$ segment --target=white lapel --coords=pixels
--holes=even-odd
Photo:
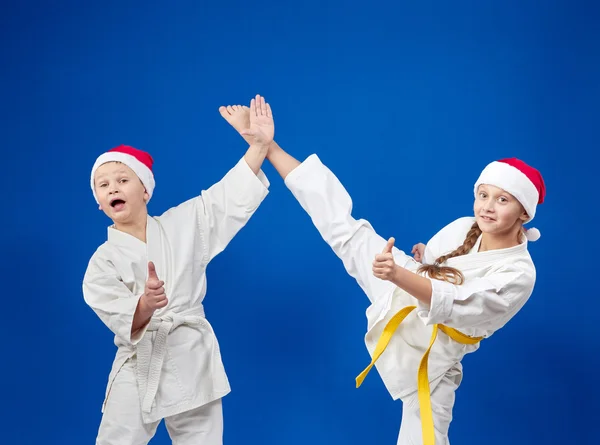
[[[148,216],[147,231],[146,233],[148,261],[152,261],[155,266],[158,278],[165,282],[165,291],[169,296],[171,291],[170,284],[171,270],[173,263],[169,257],[170,255],[170,251],[166,237],[164,236],[163,229],[159,221],[152,217]]]
[[[122,231],[118,230],[113,225],[108,227],[108,243],[112,245],[125,247],[132,250],[137,253],[141,254],[146,255],[146,243],[131,235]]]
[[[146,243],[131,235],[116,229],[112,225],[108,229],[108,242],[113,245],[125,247],[135,252],[144,256],[148,262],[153,261],[159,279],[165,282],[165,290],[169,281],[170,272],[167,267],[171,262],[167,260],[168,249],[165,249],[166,245],[166,239],[164,238],[162,228],[157,220],[148,215],[146,230]],[[147,279],[148,268],[146,263],[144,267],[146,279]]]
[[[480,236],[469,254],[456,257],[449,259],[446,263],[447,266],[456,268],[462,271],[466,271],[470,269],[479,269],[489,267],[493,265],[507,260],[516,255],[520,255],[527,250],[527,240],[520,244],[509,248],[492,250],[482,252],[478,252],[481,242],[482,236]]]

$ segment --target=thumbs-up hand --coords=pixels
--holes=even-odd
[[[396,270],[398,266],[396,265],[392,254],[392,250],[394,246],[394,239],[392,236],[388,241],[381,254],[377,254],[373,263],[373,274],[378,278],[385,280],[391,281],[393,278]]]
[[[151,261],[148,264],[148,279],[147,279],[144,293],[141,298],[142,298],[149,309],[155,310],[166,306],[168,302],[165,292],[164,286],[164,282],[159,279],[156,272],[155,266]]]

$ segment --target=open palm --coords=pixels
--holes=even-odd
[[[270,105],[266,103],[264,97],[258,95],[251,100],[250,109],[250,128],[241,132],[242,135],[251,136],[254,140],[254,144],[268,146],[273,141],[274,135],[274,122]]]

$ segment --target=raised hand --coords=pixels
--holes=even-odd
[[[272,112],[269,104],[265,102],[265,98],[257,94],[254,99],[251,100],[250,109],[250,127],[239,132],[242,136],[251,137],[253,141],[252,144],[259,145],[268,149],[274,137],[274,122]]]
[[[373,263],[373,272],[374,276],[381,279],[390,281],[393,279],[397,266],[393,258],[392,251],[394,244],[395,240],[392,236],[388,241],[381,254],[377,254]]]
[[[419,244],[414,245],[411,252],[413,254],[414,258],[417,262],[422,262],[424,255],[425,248],[425,244],[421,243],[417,243]]]
[[[141,298],[144,299],[144,302],[149,309],[154,310],[164,307],[169,303],[165,293],[164,282],[159,279],[156,273],[155,265],[150,261],[148,264],[148,278],[146,284],[144,293]]]

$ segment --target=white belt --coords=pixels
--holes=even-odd
[[[203,306],[198,306],[179,313],[169,312],[159,317],[151,317],[147,331],[157,331],[156,337],[153,346],[151,336],[145,334],[137,346],[137,372],[140,385],[142,401],[142,411],[148,413],[151,411],[153,402],[157,392],[167,346],[167,338],[170,332],[183,324],[190,325],[199,325],[205,317]]]

